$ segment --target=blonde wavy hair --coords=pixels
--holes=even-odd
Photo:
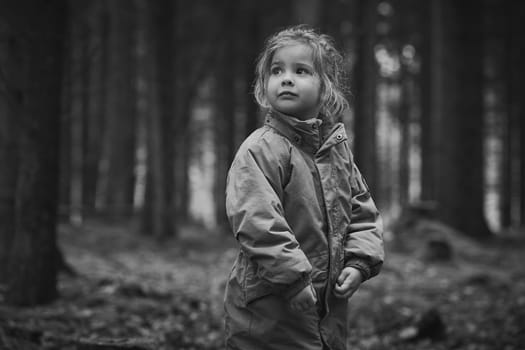
[[[319,113],[329,116],[339,116],[349,105],[345,95],[343,57],[335,47],[333,38],[325,34],[319,34],[311,27],[304,25],[300,25],[287,28],[279,32],[268,38],[262,51],[257,61],[255,82],[254,87],[254,93],[257,103],[264,108],[269,108],[269,104],[267,100],[266,91],[271,64],[274,55],[277,50],[286,46],[293,45],[298,43],[307,45],[312,48],[314,68],[319,76],[321,83],[321,93],[320,100],[322,105]]]

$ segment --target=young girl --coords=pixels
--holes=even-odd
[[[381,220],[366,184],[354,162],[343,124],[334,122],[348,105],[341,88],[342,57],[335,49],[330,38],[303,26],[282,30],[269,39],[258,61],[255,94],[258,103],[269,110],[264,125],[249,136],[239,148],[228,175],[226,194],[227,215],[240,249],[227,284],[225,298],[225,318],[226,348],[242,350],[325,349],[340,350],[346,348],[347,317],[359,317],[347,314],[347,301],[362,283],[379,272],[384,257]]]

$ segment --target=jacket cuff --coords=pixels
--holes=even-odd
[[[370,267],[365,260],[354,258],[352,258],[345,263],[345,267],[351,267],[355,268],[360,271],[363,279],[363,282],[367,280],[371,277],[372,277],[372,272]]]
[[[312,283],[311,278],[309,274],[304,274],[303,276],[293,283],[285,288],[283,292],[283,295],[285,299],[289,300],[307,286],[311,284]]]

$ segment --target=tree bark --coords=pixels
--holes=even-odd
[[[99,174],[101,181],[97,189],[99,202],[98,209],[105,210],[110,217],[115,218],[127,217],[133,213],[134,172],[136,144],[137,93],[136,88],[136,10],[133,2],[125,0],[116,0],[109,2],[110,26],[108,45],[108,64],[106,118],[106,124],[103,145],[104,149],[101,161]]]
[[[99,176],[98,169],[101,158],[104,130],[106,96],[107,92],[104,88],[105,80],[108,72],[106,58],[108,43],[108,20],[107,5],[105,0],[90,1],[89,12],[86,19],[89,30],[88,35],[88,49],[87,53],[89,61],[88,82],[87,87],[86,116],[84,132],[83,159],[84,159],[83,166],[82,202],[83,210],[86,215],[91,214],[95,212],[97,187],[99,186]]]
[[[410,116],[411,112],[410,105],[410,101],[413,100],[410,87],[414,83],[408,73],[404,68],[403,77],[401,83],[401,99],[399,109],[399,117],[401,132],[399,175],[399,201],[402,208],[409,204],[410,198],[409,188],[410,186],[410,165],[411,135],[410,130],[411,120]]]
[[[523,228],[525,225],[525,110],[523,106],[523,84],[525,77],[525,70],[523,66],[523,54],[525,46],[522,37],[522,21],[525,15],[525,4],[522,2],[513,2],[514,5],[511,18],[512,24],[512,30],[513,36],[512,41],[515,45],[515,49],[513,53],[513,65],[516,69],[513,73],[515,84],[512,88],[511,92],[513,96],[512,110],[513,118],[519,121],[517,128],[519,129],[517,147],[517,159],[518,163],[517,172],[519,175],[519,179],[517,182],[519,189],[518,194],[519,198],[518,213],[519,223]]]
[[[242,136],[246,137],[254,131],[259,125],[259,120],[258,116],[259,107],[255,100],[253,93],[253,84],[255,76],[255,65],[257,58],[259,49],[262,45],[261,26],[261,20],[257,12],[257,6],[249,2],[243,2],[243,5],[247,7],[246,11],[248,15],[241,18],[245,21],[243,25],[246,31],[247,35],[243,37],[245,42],[243,46],[245,50],[245,56],[247,59],[243,62],[245,65],[244,73],[245,93],[246,98],[245,105],[245,125],[244,132]]]
[[[75,225],[81,225],[83,220],[83,190],[84,140],[85,134],[84,121],[86,120],[85,109],[87,102],[86,89],[87,81],[87,74],[89,63],[87,60],[86,24],[82,17],[86,10],[85,4],[75,3],[71,5],[70,17],[68,25],[69,39],[69,66],[71,78],[69,83],[71,91],[70,97],[70,110],[68,122],[69,130],[64,136],[68,138],[68,146],[67,150],[69,157],[69,187],[68,216],[71,223]]]
[[[506,98],[503,102],[506,106],[506,133],[504,155],[504,185],[502,191],[502,221],[503,227],[516,227],[525,224],[525,162],[524,158],[525,150],[525,118],[523,111],[523,79],[525,78],[521,53],[524,47],[521,32],[521,23],[525,10],[525,5],[519,2],[508,2],[503,9],[501,16],[506,22],[500,22],[499,33],[503,33],[505,46],[503,65],[505,74],[506,91]],[[493,6],[497,7],[500,3],[494,2]]]
[[[440,119],[443,114],[441,110],[443,98],[442,78],[440,73],[443,69],[443,17],[440,4],[440,0],[431,0],[429,5],[423,7],[423,23],[426,23],[423,29],[422,68],[421,75],[421,83],[423,87],[422,97],[421,134],[421,159],[422,163],[421,174],[421,199],[424,201],[436,201],[438,184],[439,180],[437,170],[439,163],[437,158],[441,146],[440,139],[440,128],[442,124]]]
[[[43,3],[36,1],[20,1],[2,8],[1,14],[7,17],[7,22],[13,33],[24,34],[11,37],[9,52],[22,61],[20,68],[16,73],[16,80],[20,82],[20,91],[16,92],[18,96],[10,111],[20,122],[18,137],[19,158],[16,189],[15,233],[8,248],[9,252],[6,276],[6,303],[18,305],[32,305],[49,302],[57,296],[57,256],[56,233],[58,198],[58,181],[61,80],[63,45],[65,31],[66,1],[56,0]]]
[[[20,60],[16,59],[14,49],[17,44],[17,39],[6,18],[0,15],[0,36],[7,39],[0,42],[0,66],[3,67],[0,82],[0,164],[4,164],[0,172],[0,284],[6,283],[8,278],[7,273],[7,268],[10,249],[15,231],[15,190],[18,166],[17,149],[17,126],[16,109],[20,102],[21,94],[20,82],[16,80],[14,72],[21,72]]]
[[[376,100],[377,68],[374,51],[374,46],[376,42],[377,6],[377,1],[363,0],[359,0],[357,14],[358,25],[357,54],[357,61],[353,71],[354,81],[355,110],[354,117],[355,140],[354,145],[356,162],[367,181],[372,191],[378,188],[377,177],[377,167],[376,108]],[[380,196],[376,193],[376,199]]]
[[[235,83],[234,76],[229,68],[236,62],[234,38],[236,37],[235,32],[235,24],[238,18],[236,11],[237,6],[236,1],[228,1],[229,6],[224,9],[225,31],[225,38],[228,38],[221,43],[223,48],[218,59],[216,78],[215,80],[216,86],[216,105],[219,116],[215,120],[215,144],[216,156],[214,196],[217,223],[219,227],[227,227],[228,225],[226,214],[225,201],[225,188],[227,172],[230,165],[233,159],[235,144],[235,105],[236,101],[235,94]]]
[[[476,1],[464,1],[460,3],[450,0],[436,4],[442,12],[440,28],[442,41],[436,45],[442,45],[442,55],[433,58],[438,60],[433,68],[442,77],[433,97],[432,109],[437,108],[434,115],[439,122],[438,138],[440,146],[437,156],[437,162],[433,166],[438,176],[436,196],[438,203],[438,215],[439,219],[469,235],[477,237],[486,237],[490,234],[484,215],[483,205],[484,201],[483,192],[483,97],[482,93],[483,81],[483,42],[482,9]]]
[[[519,163],[519,151],[518,146],[519,134],[519,117],[515,111],[520,101],[515,101],[518,82],[514,73],[518,71],[521,63],[515,51],[519,46],[515,39],[513,24],[513,3],[508,3],[502,8],[500,3],[495,1],[488,1],[489,8],[487,16],[489,21],[488,34],[496,41],[503,45],[496,50],[488,49],[488,55],[501,58],[492,64],[502,68],[499,79],[503,86],[504,94],[500,99],[500,103],[504,106],[502,112],[505,116],[503,124],[503,151],[501,171],[500,209],[501,215],[501,228],[510,228],[513,224],[513,207],[517,204],[515,192],[519,185],[519,175],[516,171]]]
[[[147,161],[148,165],[146,187],[146,194],[143,218],[143,232],[159,239],[171,237],[175,234],[174,205],[174,141],[172,137],[174,126],[174,117],[175,107],[174,103],[175,79],[174,69],[175,53],[175,10],[173,1],[163,1],[157,4],[144,4],[148,9],[148,16],[145,20],[147,42],[145,48],[153,53],[153,57],[151,61],[151,77],[149,89],[149,100],[150,112],[147,125],[147,140],[148,154]]]

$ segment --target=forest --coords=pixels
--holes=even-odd
[[[0,349],[223,349],[223,288],[238,250],[225,213],[225,177],[238,147],[249,134],[262,125],[265,112],[255,102],[253,91],[255,63],[267,37],[280,29],[303,22],[333,37],[344,57],[350,107],[342,116],[356,161],[369,186],[383,218],[386,261],[380,275],[364,283],[349,302],[348,349],[525,349],[525,143],[523,34],[524,3],[510,0],[263,0],[157,0],[0,0],[0,269]]]

